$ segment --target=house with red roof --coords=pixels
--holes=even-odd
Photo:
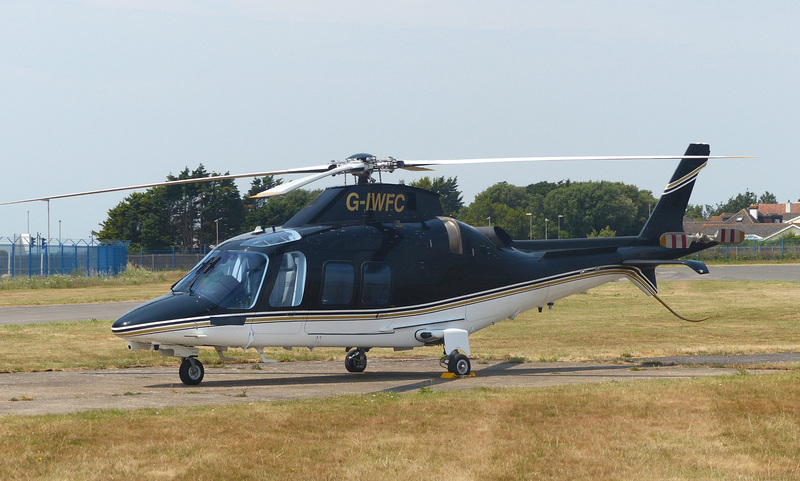
[[[709,219],[697,220],[684,217],[684,228],[687,233],[696,234],[715,235],[718,230],[723,227],[735,227],[743,231],[746,239],[764,241],[775,240],[788,235],[800,236],[800,203],[793,203],[789,202],[785,204],[768,204],[752,205],[747,209],[743,209],[735,213],[724,213]]]

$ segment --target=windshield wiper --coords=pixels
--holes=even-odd
[[[187,287],[187,291],[191,296],[193,293],[192,288],[196,281],[211,270],[221,258],[221,255],[210,260],[198,270],[194,278],[191,282]]]

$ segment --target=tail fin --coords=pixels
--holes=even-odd
[[[698,173],[707,164],[707,157],[710,153],[710,148],[708,144],[694,143],[690,144],[685,154],[687,158],[682,159],[656,206],[641,232],[639,236],[647,239],[658,240],[664,232],[683,232],[683,218]]]

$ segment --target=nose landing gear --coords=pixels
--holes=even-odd
[[[363,372],[367,365],[367,361],[366,350],[362,348],[356,348],[349,351],[345,358],[345,366],[348,372]]]
[[[193,357],[183,358],[183,360],[179,369],[179,376],[182,382],[187,385],[196,385],[200,383],[204,376],[204,367],[200,361]]]

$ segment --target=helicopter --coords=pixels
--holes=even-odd
[[[344,369],[357,374],[367,368],[367,353],[374,348],[405,350],[426,346],[443,347],[442,366],[456,377],[471,374],[469,335],[530,309],[552,307],[557,300],[625,277],[684,320],[657,296],[656,266],[668,264],[686,265],[700,275],[709,272],[703,261],[681,259],[718,244],[734,244],[744,240],[743,231],[725,227],[713,236],[685,233],[682,220],[697,177],[709,159],[732,156],[711,156],[708,144],[692,143],[683,155],[635,157],[520,157],[515,158],[406,161],[363,153],[324,165],[294,169],[160,183],[34,199],[40,200],[192,181],[283,174],[310,174],[255,195],[260,198],[279,195],[332,175],[353,174],[357,182],[328,188],[281,226],[261,227],[220,243],[164,295],[134,308],[112,323],[111,332],[128,342],[128,349],[158,351],[161,355],[180,357],[179,377],[185,385],[197,385],[204,379],[204,368],[198,357],[201,347],[214,348],[222,361],[231,360],[223,354],[230,348],[254,349],[265,363],[264,347],[303,348],[330,347],[345,348]],[[644,159],[681,159],[677,168],[639,235],[622,237],[534,240],[515,240],[499,226],[474,227],[444,215],[438,194],[406,185],[377,182],[372,175],[399,170],[430,170],[431,166],[502,162],[581,160],[615,160]]]

